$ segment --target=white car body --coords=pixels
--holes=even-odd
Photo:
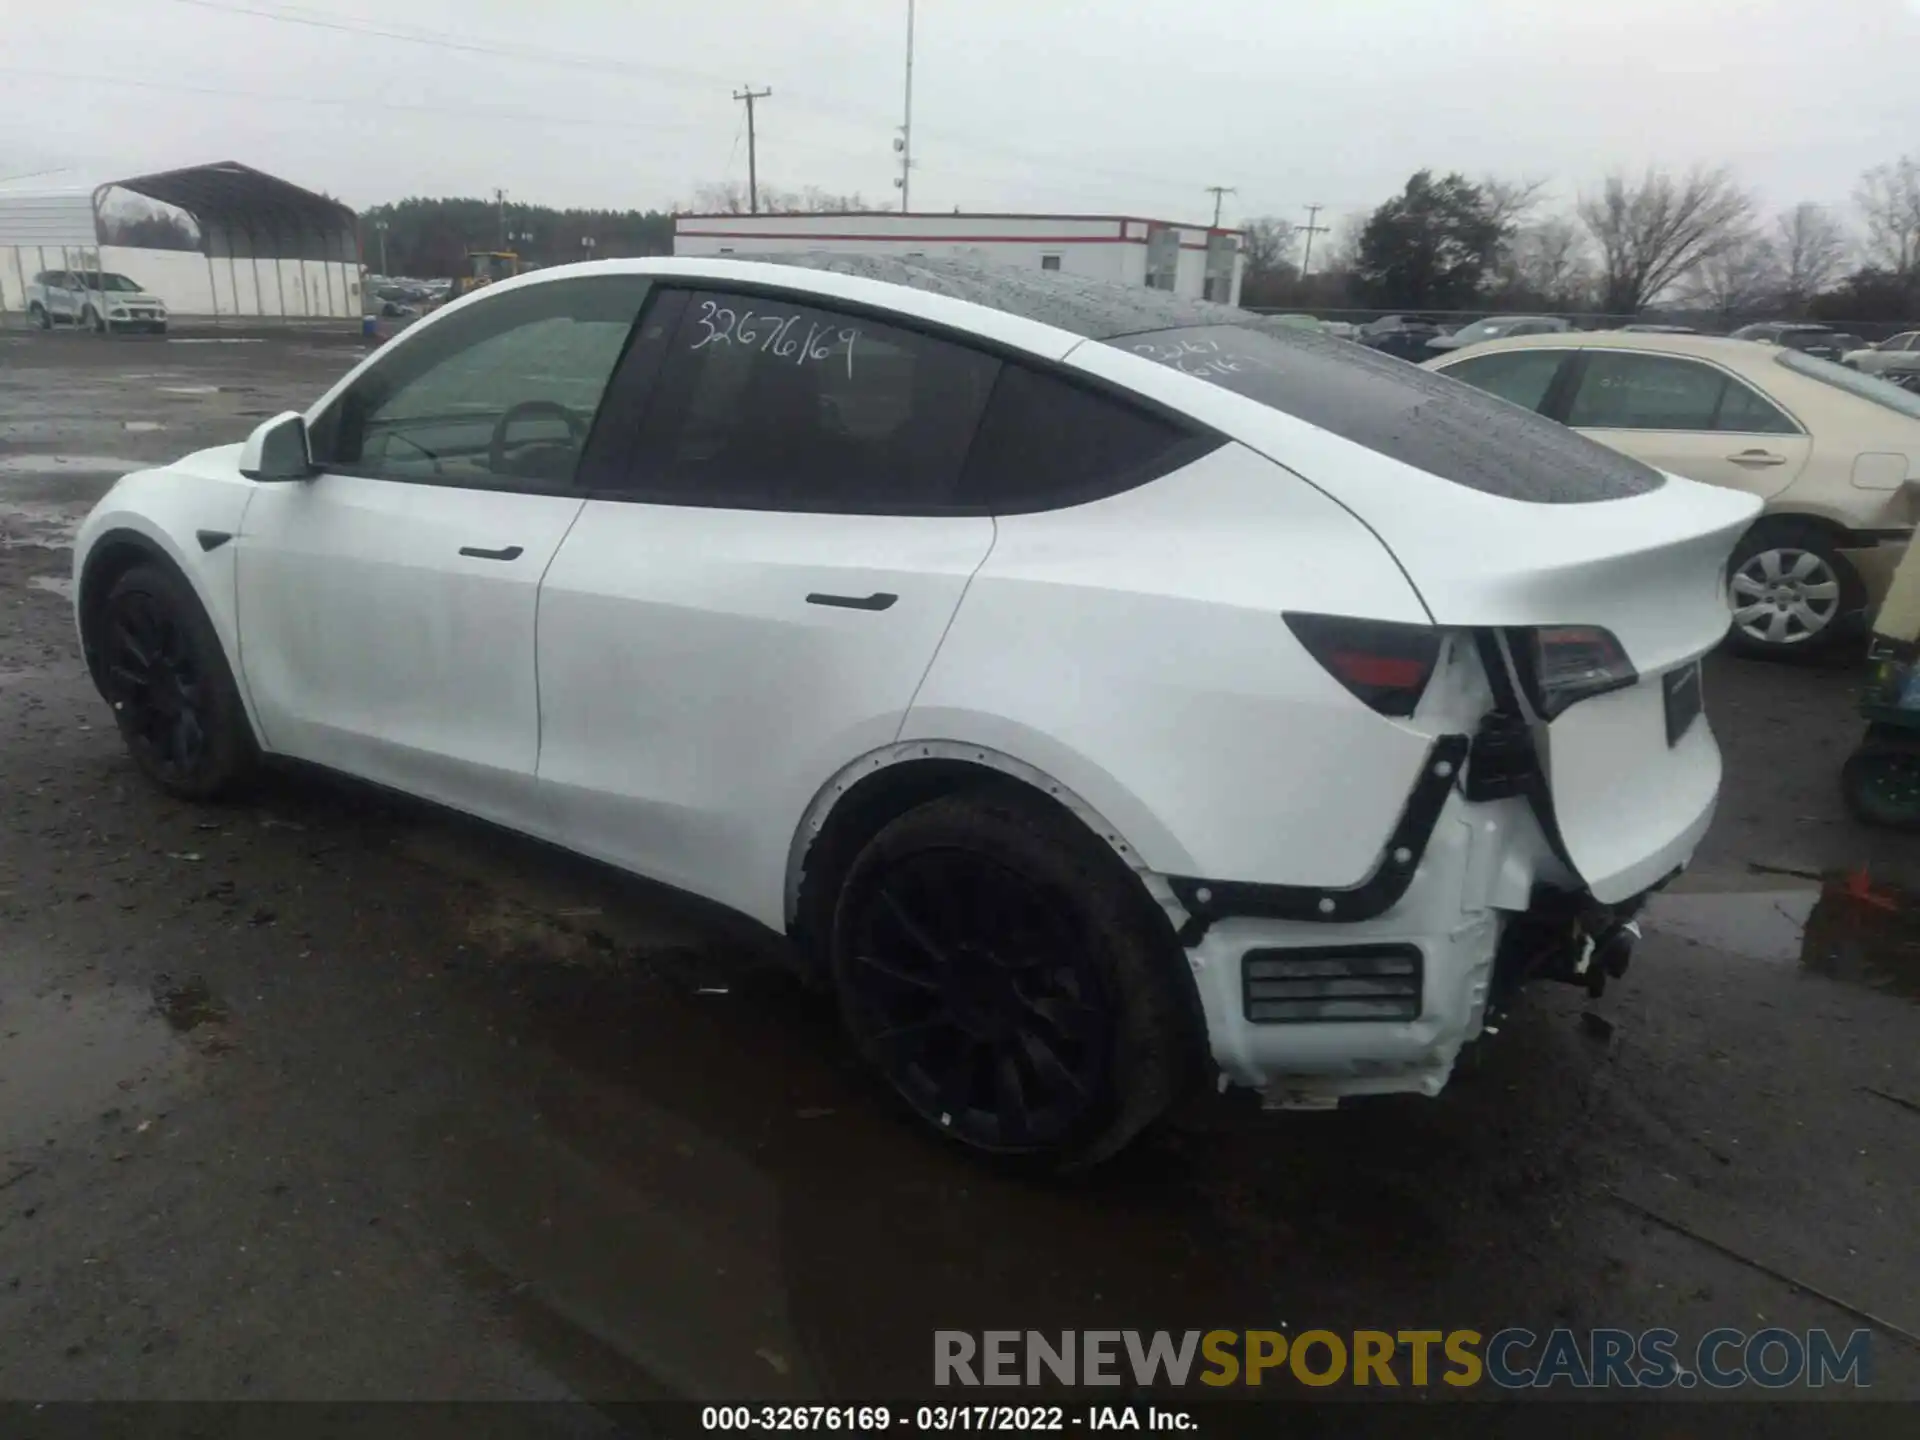
[[[47,328],[57,325],[96,325],[102,320],[111,325],[166,330],[169,314],[164,301],[113,272],[77,270],[39,272],[25,289],[25,305],[31,319]]]
[[[1354,1093],[1439,1090],[1497,990],[1496,953],[1541,912],[1539,891],[1620,915],[1687,861],[1711,817],[1722,770],[1705,715],[1667,736],[1664,691],[1682,692],[1728,625],[1720,567],[1759,506],[1750,497],[1632,469],[1630,497],[1552,504],[1482,492],[1205,378],[1252,365],[1140,336],[1111,343],[1030,316],[1053,312],[1030,276],[987,277],[1030,315],[871,277],[882,272],[962,291],[964,267],[875,261],[867,274],[711,259],[637,259],[541,271],[448,305],[373,354],[304,415],[316,435],[358,384],[469,309],[584,276],[650,277],[655,298],[688,287],[899,322],[1170,415],[1205,442],[1157,477],[1072,503],[883,514],[665,504],[554,485],[484,488],[324,472],[306,480],[259,482],[267,433],[124,478],[87,519],[74,550],[82,638],[101,673],[92,607],[129,549],[159,555],[188,580],[220,639],[262,748],[415,793],[707,897],[782,931],[796,927],[814,847],[850,796],[933,771],[995,777],[1067,809],[1165,915],[1218,1072],[1281,1103],[1327,1103]],[[1284,339],[1400,429],[1445,425],[1450,406],[1486,422],[1443,442],[1482,467],[1547,443],[1552,473],[1627,463],[1472,391],[1343,343]],[[1247,952],[1386,945],[1418,954],[1417,996],[1403,1018],[1256,1021]],[[1297,639],[1298,612],[1421,628],[1438,656],[1410,714],[1378,714]],[[1535,626],[1605,626],[1631,661],[1633,677],[1547,718],[1516,699],[1507,653]],[[1512,722],[1541,760],[1499,798],[1467,798],[1493,764],[1481,738],[1505,691]],[[1212,325],[1239,313],[1139,292],[1113,305],[1167,306]],[[642,311],[634,358],[680,321]]]

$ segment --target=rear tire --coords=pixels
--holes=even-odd
[[[185,800],[207,800],[238,789],[258,765],[258,749],[218,636],[187,582],[157,564],[140,564],[120,575],[101,603],[90,640],[102,693],[113,707],[118,728],[137,766],[160,788]]]
[[[1866,588],[1830,530],[1814,522],[1786,517],[1766,517],[1753,525],[1735,548],[1728,569],[1733,617],[1727,643],[1730,651],[1752,658],[1775,660],[1825,654],[1845,639],[1866,604]]]
[[[85,328],[91,332],[99,334],[107,334],[107,324],[90,304],[83,310],[80,323]]]
[[[1129,869],[1067,816],[1009,786],[965,792],[919,806],[883,828],[851,864],[834,908],[828,954],[843,1018],[858,1050],[927,1127],[977,1155],[1012,1158],[1058,1170],[1088,1166],[1115,1153],[1176,1100],[1200,1042],[1184,983],[1184,960],[1170,927]]]

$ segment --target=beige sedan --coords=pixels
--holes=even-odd
[[[1734,619],[1730,642],[1745,653],[1773,657],[1822,650],[1839,640],[1879,600],[1920,513],[1920,395],[1788,348],[1714,337],[1616,332],[1578,333],[1497,341],[1425,365],[1562,422],[1664,471],[1758,495],[1767,507],[1734,552],[1730,582]]]

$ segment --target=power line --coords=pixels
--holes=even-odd
[[[733,98],[745,104],[748,145],[750,214],[758,214],[757,163],[757,142],[755,119],[755,102],[760,99],[769,98],[772,92],[769,87],[756,91],[749,85],[733,92]]]
[[[236,3],[232,0],[172,0],[176,3],[216,13],[415,44],[444,50],[598,72],[630,79],[636,71],[669,78],[678,83],[703,87],[725,83],[724,76],[710,72],[623,59],[615,60],[516,44],[493,43],[417,27],[400,28]],[[1044,154],[960,131],[915,127],[934,138],[944,138],[985,154],[996,154],[1042,168],[1151,184],[1169,190],[1184,189],[1191,180],[1120,167],[1101,166]],[[788,102],[797,108],[838,120],[864,124],[887,124],[880,112],[795,97]],[[986,177],[1003,184],[1006,177]]]

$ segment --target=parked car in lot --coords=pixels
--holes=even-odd
[[[1907,331],[1873,345],[1854,348],[1846,352],[1842,360],[1848,367],[1867,374],[1875,375],[1907,388],[1920,380],[1920,331]]]
[[[45,331],[64,324],[105,333],[109,330],[141,330],[164,334],[169,323],[166,303],[123,274],[93,270],[39,271],[25,290],[26,309],[31,322]]]
[[[834,256],[783,263],[634,258],[504,280],[415,323],[301,412],[275,416],[247,439],[121,479],[75,541],[75,607],[88,665],[141,769],[190,800],[230,790],[266,755],[309,761],[443,803],[701,895],[786,933],[838,1000],[858,1049],[925,1126],[972,1149],[1080,1164],[1110,1153],[1191,1085],[1219,1075],[1286,1105],[1444,1086],[1459,1050],[1524,980],[1551,975],[1595,990],[1624,969],[1640,900],[1684,864],[1710,821],[1722,767],[1700,703],[1699,659],[1727,629],[1720,571],[1758,502],[1673,478],[1480,392],[1324,336],[1255,330],[1241,312],[1138,288],[947,261]]]
[[[1763,322],[1742,327],[1731,332],[1731,338],[1790,348],[1838,363],[1850,349],[1858,348],[1858,337],[1846,336],[1825,325],[1797,322]]]
[[[1730,583],[1735,611],[1731,644],[1748,654],[1771,657],[1817,651],[1839,642],[1882,594],[1918,516],[1913,482],[1920,482],[1920,398],[1789,346],[1770,347],[1728,338],[1608,332],[1509,341],[1433,362],[1433,368],[1570,426],[1662,470],[1759,496],[1767,508],[1736,549]]]
[[[1426,341],[1427,352],[1447,352],[1492,340],[1520,336],[1568,332],[1573,328],[1569,321],[1556,317],[1532,316],[1494,316],[1468,324],[1451,333],[1435,335]]]
[[[1353,338],[1366,347],[1404,360],[1417,361],[1432,353],[1428,347],[1431,340],[1446,333],[1445,328],[1436,320],[1420,316],[1390,315],[1361,325]]]

